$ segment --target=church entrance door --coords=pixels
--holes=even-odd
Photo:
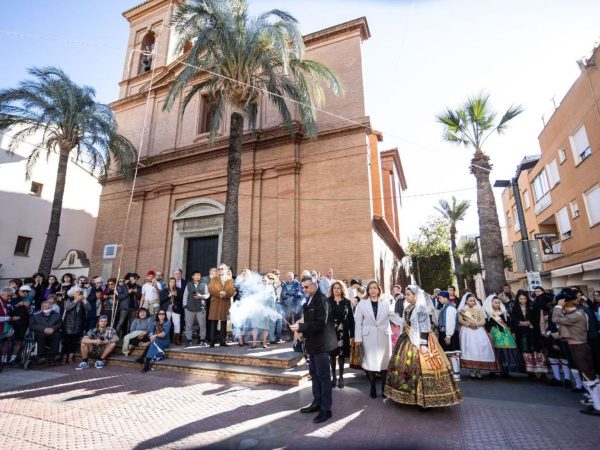
[[[185,276],[187,280],[191,280],[192,273],[196,270],[200,271],[203,277],[209,274],[209,268],[217,266],[219,243],[219,235],[214,235],[187,239],[187,252]]]

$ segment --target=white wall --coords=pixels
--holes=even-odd
[[[13,157],[6,152],[12,135],[10,131],[5,134],[0,134],[0,262],[0,279],[29,276],[37,270],[44,247],[54,193],[58,156],[52,153],[47,161],[45,153],[39,158],[29,181],[25,179],[26,159],[33,149],[32,143],[38,145],[39,141],[32,138],[26,143],[20,142]],[[101,187],[96,178],[74,162],[70,162],[67,171],[67,177],[61,217],[60,235],[58,240],[53,264],[53,268],[59,264],[69,250],[74,249],[82,250],[90,257],[98,210]],[[14,251],[18,235],[32,238],[28,256],[15,256]],[[30,193],[32,180],[44,185],[40,198]],[[87,270],[78,269],[75,274],[84,274]]]

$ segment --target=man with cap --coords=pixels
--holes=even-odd
[[[450,301],[450,293],[447,291],[440,291],[438,294],[438,300],[441,306],[440,313],[438,319],[439,341],[447,356],[452,366],[455,381],[460,381],[460,346],[458,329],[457,324],[457,309],[455,304]]]
[[[142,307],[147,308],[151,316],[153,316],[157,313],[160,308],[160,290],[159,285],[156,280],[154,271],[149,271],[145,279],[145,283],[142,287],[141,292],[140,308]]]
[[[108,326],[108,318],[105,314],[99,317],[96,327],[88,332],[82,339],[81,344],[81,349],[82,361],[75,370],[81,370],[89,368],[88,357],[96,358],[95,368],[100,369],[104,368],[105,361],[114,349],[117,342],[119,340],[118,335],[114,329]]]
[[[402,293],[402,287],[398,284],[397,284],[393,286],[392,291],[393,296],[395,301],[394,308],[395,313],[399,315],[399,317],[402,317],[403,313],[404,305],[404,297]]]
[[[10,323],[14,331],[13,339],[15,343],[12,355],[8,364],[15,364],[16,358],[20,354],[21,346],[28,328],[29,324],[30,311],[33,300],[29,297],[32,289],[29,285],[24,284],[19,289],[16,297],[12,297],[9,302],[8,309],[9,315],[14,318]]]
[[[140,277],[136,272],[130,272],[125,275],[125,286],[129,294],[130,298],[128,308],[129,306],[129,315],[128,320],[130,324],[137,316],[137,312],[140,307],[141,287],[137,282]],[[129,328],[126,324],[125,328],[128,332]]]

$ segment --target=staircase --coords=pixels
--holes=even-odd
[[[291,343],[273,345],[266,349],[261,348],[252,349],[248,346],[240,347],[235,342],[223,347],[217,346],[213,348],[207,347],[192,346],[187,348],[172,346],[166,350],[167,358],[154,364],[154,369],[180,372],[213,377],[234,382],[245,382],[277,384],[289,386],[297,386],[309,380],[308,368],[303,359],[303,355],[292,350]],[[113,365],[141,368],[140,364],[134,361],[144,352],[139,348],[134,349],[127,357],[120,352],[122,348],[118,347],[108,360],[108,364]]]

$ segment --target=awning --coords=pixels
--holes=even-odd
[[[585,271],[582,278],[586,281],[599,281],[600,279],[600,268],[599,270],[595,270]]]
[[[596,259],[596,260],[589,261],[582,264],[583,266],[583,270],[586,271],[593,271],[600,270],[600,259]]]
[[[581,286],[586,285],[586,283],[583,278],[583,274],[575,274],[573,275],[569,275],[568,277],[567,284],[569,287],[574,286]]]
[[[545,289],[545,290],[549,290],[553,288],[551,278],[548,276],[541,278],[541,287]]]
[[[568,278],[567,276],[559,277],[555,277],[553,276],[551,280],[551,288],[554,289],[561,288],[569,286],[568,285],[567,280],[568,282]]]
[[[552,278],[559,277],[567,276],[583,272],[583,265],[581,264],[577,264],[575,265],[569,266],[558,269],[552,270],[551,273]]]

